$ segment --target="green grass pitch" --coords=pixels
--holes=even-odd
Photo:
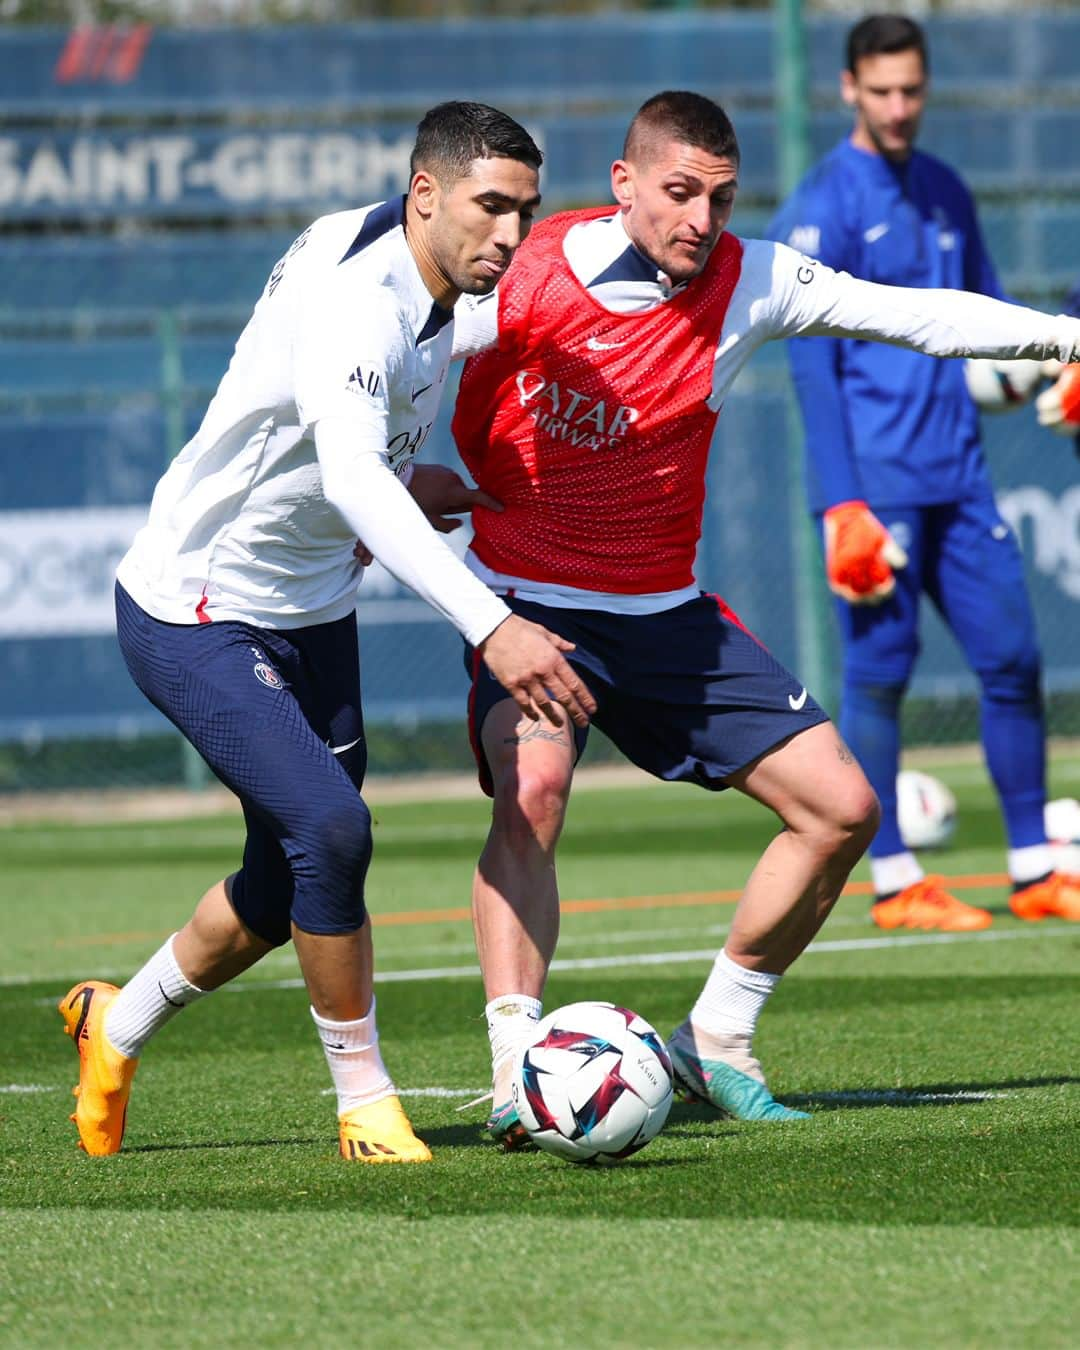
[[[384,1055],[436,1160],[422,1167],[368,1167],[340,1162],[328,1079],[291,952],[275,953],[255,972],[176,1019],[147,1049],[135,1085],[124,1152],[114,1159],[86,1159],[67,1120],[77,1063],[54,1003],[77,977],[125,978],[186,916],[205,886],[237,865],[238,818],[79,826],[29,823],[0,830],[4,941],[0,949],[0,1344],[39,1347],[92,1340],[119,1345],[368,1347],[1059,1346],[1075,1343],[1079,930],[1062,923],[1021,925],[1006,912],[1000,821],[978,765],[935,766],[960,798],[960,826],[940,870],[977,881],[961,894],[996,911],[992,929],[972,936],[882,935],[867,922],[865,895],[845,896],[817,942],[782,984],[760,1023],[757,1045],[776,1094],[813,1112],[810,1122],[780,1126],[729,1123],[679,1103],[657,1141],[616,1169],[578,1168],[543,1155],[502,1156],[482,1135],[483,1109],[455,1109],[487,1086],[487,1045],[467,907],[471,869],[487,825],[482,799],[383,804],[371,787],[377,845],[369,885],[381,982],[377,987]],[[563,842],[562,891],[568,910],[545,1005],[606,997],[638,1009],[666,1035],[693,1001],[732,911],[716,894],[739,888],[774,820],[745,800],[662,785],[577,792]],[[1080,763],[1054,761],[1054,795],[1080,794]]]

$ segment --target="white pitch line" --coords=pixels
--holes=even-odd
[[[1018,940],[1070,934],[1070,927],[1062,925],[1050,928],[960,933],[930,933],[888,937],[813,942],[803,955],[980,941]],[[716,954],[716,947],[706,949],[656,952],[554,960],[551,965],[551,971],[571,971],[712,961]],[[479,965],[473,965],[376,972],[375,983],[389,983],[462,978],[480,975]],[[246,984],[225,986],[226,990],[234,992],[256,989],[291,989],[304,987],[303,979],[275,981],[252,981]]]
[[[941,1092],[895,1089],[867,1089],[802,1094],[808,1099],[818,1102],[891,1104],[908,1102],[915,1103],[939,1101],[973,1102],[1008,1098],[1010,1092],[975,1089]],[[476,1098],[486,1093],[484,1089],[473,1087],[467,1088],[439,1086],[428,1086],[416,1088],[398,1088],[398,1095],[403,1097],[438,1099]],[[27,1095],[54,1093],[63,1090],[59,1087],[39,1084],[0,1084],[0,1094]],[[319,1094],[323,1096],[335,1095],[335,1088],[325,1088]]]
[[[821,1104],[845,1104],[916,1105],[943,1102],[975,1103],[996,1099],[1006,1099],[1020,1089],[1016,1088],[1008,1092],[977,1089],[936,1092],[896,1089],[873,1089],[806,1093],[790,1099]],[[467,1104],[474,1105],[490,1096],[490,1091],[474,1087],[468,1088],[437,1086],[398,1088],[399,1097],[451,1100],[466,1098],[477,1099]],[[61,1091],[61,1087],[37,1084],[0,1084],[0,1094],[21,1095],[49,1094]],[[336,1091],[333,1087],[320,1090],[320,1096],[334,1096]]]
[[[598,929],[581,932],[564,929],[559,938],[560,950],[594,946],[609,947],[646,941],[652,942],[691,937],[725,937],[730,930],[730,924],[684,925],[658,929],[645,926],[622,930]],[[414,958],[427,955],[447,957],[475,954],[475,942],[471,939],[457,943],[439,943],[409,944],[409,952]],[[258,969],[262,972],[281,968],[298,969],[295,953],[290,946],[270,953],[260,961]],[[40,976],[23,975],[0,977],[0,988],[45,980],[71,983],[76,977],[69,973]],[[866,930],[865,915],[853,916],[834,915],[829,922],[829,932],[855,928]],[[121,972],[113,971],[97,972],[96,978],[124,980],[131,974],[130,970]],[[564,922],[582,917],[595,918],[592,914],[564,916]],[[389,934],[380,934],[379,943],[387,945]],[[395,936],[400,936],[400,930],[396,930]]]
[[[1079,936],[1080,931],[1064,923],[1058,925],[964,933],[926,933],[820,941],[812,943],[803,955],[975,942],[1002,941]],[[560,972],[713,961],[718,948],[713,946],[703,949],[618,954],[579,958],[555,958],[550,970]],[[480,974],[479,965],[475,964],[385,971],[375,973],[375,983],[412,982],[474,977]],[[279,980],[246,980],[224,986],[223,992],[237,993],[303,988],[305,982],[299,977]],[[0,987],[56,980],[59,984],[72,977],[68,974],[0,977]],[[55,1002],[50,998],[34,1000],[36,1004],[44,1006]]]
[[[445,1099],[455,1099],[463,1097],[477,1097],[484,1093],[490,1094],[490,1089],[472,1088],[455,1088],[438,1086],[416,1088],[397,1088],[397,1096]],[[335,1095],[336,1088],[327,1088],[320,1091],[320,1095],[325,1096]]]
[[[601,930],[579,933],[563,931],[558,939],[561,951],[573,947],[614,946],[647,940],[651,942],[676,938],[726,936],[731,926],[730,925],[686,926],[658,929],[644,927],[611,932]],[[475,954],[475,942],[471,939],[458,943],[409,944],[409,954],[415,956],[433,955],[443,957]],[[295,953],[290,949],[277,954],[271,953],[260,962],[260,970],[289,965],[296,967]],[[838,920],[831,927],[865,927],[865,920]],[[382,945],[387,943],[387,936],[380,932],[378,940]],[[563,917],[564,925],[567,919],[577,915]]]
[[[926,933],[887,937],[815,942],[808,947],[804,955],[816,952],[833,952],[851,950],[866,950],[896,946],[912,946],[944,944],[969,941],[997,941],[1034,938],[1052,935],[1067,935],[1070,931],[1069,925],[1061,924],[1039,930],[1034,929],[980,931],[972,933]],[[1074,935],[1080,935],[1080,930],[1073,930]]]

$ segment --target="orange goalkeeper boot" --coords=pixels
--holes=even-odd
[[[1054,872],[1046,878],[1014,891],[1009,900],[1010,909],[1018,918],[1029,921],[1038,921],[1048,917],[1061,918],[1073,921],[1080,921],[1080,878]]]
[[[992,916],[989,911],[965,904],[944,889],[944,878],[939,875],[928,875],[894,895],[875,903],[870,910],[872,920],[879,927],[890,930],[900,928],[959,932],[980,930],[992,925]]]
[[[116,1154],[121,1147],[131,1086],[139,1060],[122,1055],[109,1042],[104,1031],[104,1019],[107,1009],[119,991],[116,986],[98,981],[82,981],[74,986],[58,1004],[66,1033],[74,1039],[80,1062],[79,1085],[73,1090],[78,1099],[76,1110],[70,1118],[78,1127],[81,1148],[94,1157]]]

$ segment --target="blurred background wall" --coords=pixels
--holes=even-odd
[[[0,0],[0,740],[0,790],[205,781],[205,774],[131,684],[114,643],[111,597],[113,567],[143,518],[156,477],[195,428],[274,261],[313,216],[403,192],[415,123],[426,107],[453,96],[488,100],[520,118],[545,147],[544,211],[608,200],[608,168],[635,107],[660,88],[691,87],[719,99],[734,117],[744,154],[734,230],[750,237],[764,228],[790,169],[792,125],[804,111],[808,153],[816,159],[850,128],[836,90],[846,29],[867,7],[805,7],[805,83],[793,83],[783,55],[796,4],[765,7],[396,0],[392,3],[276,0],[142,0],[82,5]],[[934,86],[921,144],[957,166],[976,192],[991,253],[1015,297],[1052,311],[1080,274],[1080,11],[1074,5],[968,4],[903,7],[927,22]],[[808,678],[828,703],[835,695],[836,652],[817,559],[806,545],[797,438],[783,350],[777,343],[758,356],[723,409],[713,450],[699,582],[722,593],[783,661]],[[1040,431],[1029,408],[984,422],[989,457],[1002,508],[1024,542],[1045,654],[1051,733],[1080,733],[1080,476],[1070,443]],[[376,566],[365,583],[358,610],[374,772],[465,766],[464,675],[457,635]],[[943,627],[928,614],[922,660],[905,715],[907,744],[960,742],[975,737],[974,683]],[[447,409],[429,445],[433,458],[454,464]]]

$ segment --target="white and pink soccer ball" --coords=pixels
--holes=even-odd
[[[1074,876],[1080,876],[1080,803],[1074,798],[1059,798],[1046,803],[1044,811],[1045,828],[1053,859],[1055,870]]]
[[[956,830],[957,802],[951,790],[940,780],[924,772],[905,770],[897,776],[897,801],[900,832],[905,846],[914,849],[933,849],[947,846]],[[1046,802],[1044,810],[1045,830],[1055,870],[1074,876],[1080,876],[1080,801],[1074,798],[1059,798]]]
[[[558,1009],[539,1022],[532,1040],[519,1052],[514,1066],[513,1095],[519,1120],[539,1148],[573,1162],[612,1163],[637,1152],[656,1136],[666,1121],[672,1100],[671,1064],[662,1040],[653,1027],[635,1012],[607,1002],[577,1002]]]
[[[907,848],[916,850],[942,848],[950,842],[955,832],[957,819],[957,803],[954,794],[940,779],[920,771],[904,770],[899,773],[896,780],[898,821],[901,838]]]
[[[965,361],[964,375],[969,395],[983,413],[998,414],[1019,408],[1033,399],[1045,381],[1045,370],[1042,362],[1025,358],[1009,361],[976,358]]]

